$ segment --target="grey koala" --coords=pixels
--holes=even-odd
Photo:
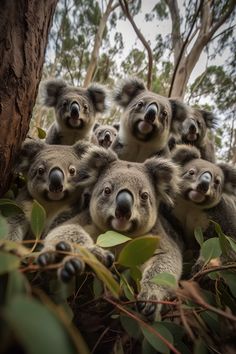
[[[174,215],[180,223],[184,231],[184,244],[189,248],[193,248],[194,242],[194,228],[201,227],[206,238],[214,236],[214,225],[209,221],[212,220],[220,225],[224,233],[231,237],[236,238],[236,205],[235,201],[236,191],[236,169],[235,167],[225,163],[214,164],[200,158],[200,152],[194,147],[179,144],[173,152],[172,158],[174,162],[179,164],[182,169],[182,174],[181,193],[176,199],[175,205],[173,211]]]
[[[162,272],[168,272],[174,275],[177,280],[181,277],[182,263],[181,250],[171,237],[166,233],[158,216],[159,205],[161,201],[172,205],[175,194],[179,191],[178,187],[179,181],[177,166],[167,159],[161,158],[151,158],[142,163],[132,163],[119,160],[113,150],[96,147],[88,151],[83,160],[83,167],[80,171],[80,184],[91,188],[91,197],[89,210],[78,215],[50,232],[46,237],[44,249],[38,259],[39,264],[45,265],[55,260],[55,250],[69,250],[75,253],[74,257],[68,255],[58,272],[62,280],[70,279],[79,269],[73,263],[76,259],[76,244],[82,245],[90,249],[105,265],[110,257],[105,251],[94,244],[98,236],[108,230],[113,230],[134,238],[138,236],[149,234],[160,236],[160,245],[151,258],[142,267],[141,289],[138,295],[138,308],[143,315],[150,319],[154,318],[161,307],[147,301],[152,300],[162,300],[168,293],[168,289],[153,283],[151,278]],[[115,248],[115,253],[119,253],[120,246]],[[79,266],[82,271],[84,266]]]
[[[7,238],[13,241],[22,241],[30,230],[30,224],[29,222],[34,199],[40,203],[44,208],[46,212],[46,222],[45,229],[49,226],[55,215],[70,205],[76,202],[78,210],[82,202],[82,190],[78,185],[77,181],[81,158],[91,144],[84,142],[79,142],[72,146],[62,146],[48,145],[41,141],[28,139],[23,144],[16,165],[17,172],[21,172],[26,178],[27,182],[26,187],[22,189],[17,198],[17,201],[24,211],[24,214],[18,214],[8,218],[9,230]]]
[[[91,84],[87,89],[67,85],[63,80],[56,79],[44,82],[41,87],[40,91],[41,100],[44,105],[48,107],[53,107],[56,115],[56,119],[49,129],[46,139],[46,143],[51,144],[73,145],[77,141],[83,139],[89,140],[92,133],[92,128],[95,122],[95,118],[97,113],[105,112],[107,103],[106,104],[107,93],[104,87],[98,84]]]
[[[105,148],[109,148],[115,139],[118,133],[118,129],[112,125],[101,125],[98,123],[97,122],[94,126],[92,135],[91,140],[92,143],[98,146],[101,146]]]
[[[182,122],[186,117],[186,106],[182,103],[174,99],[169,99],[148,90],[140,79],[130,78],[121,82],[114,92],[114,99],[116,103],[124,109],[123,113],[120,120],[120,127],[118,135],[111,147],[118,155],[120,159],[135,162],[144,162],[146,158],[151,157],[155,155],[168,157],[169,153],[168,141],[171,132],[177,132]]]

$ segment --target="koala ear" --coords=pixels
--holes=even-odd
[[[30,139],[26,139],[23,143],[15,162],[15,168],[14,168],[17,173],[22,172],[22,173],[26,173],[31,163],[33,158],[37,155],[38,152],[43,150],[46,145],[45,143],[39,140]]]
[[[171,154],[172,161],[182,166],[186,164],[188,162],[194,159],[200,159],[201,157],[200,151],[196,148],[197,147],[182,144],[181,145],[177,145]]]
[[[81,186],[88,186],[96,183],[99,176],[109,165],[109,164],[118,159],[117,155],[110,149],[106,149],[101,147],[92,146],[85,154],[81,162],[81,165],[77,181]]]
[[[95,132],[95,130],[101,125],[99,123],[95,123],[93,127],[93,132]]]
[[[145,85],[142,80],[135,78],[127,78],[129,79],[122,80],[118,85],[115,90],[113,97],[114,101],[119,105],[124,108],[126,108],[132,100],[142,92],[147,90],[146,86]]]
[[[118,132],[120,128],[120,123],[113,123],[112,125]]]
[[[83,140],[76,142],[72,147],[76,155],[80,158],[92,147],[92,144],[84,140]]]
[[[174,198],[179,191],[180,182],[179,173],[179,169],[177,165],[175,165],[170,159],[156,158],[155,157],[146,160],[144,164],[146,168],[154,183],[158,196],[160,195],[162,201],[167,204],[172,206],[174,202]]]
[[[211,112],[203,110],[199,110],[199,111],[201,114],[206,124],[207,128],[212,129],[210,128],[215,128],[217,124],[217,117]]]
[[[54,79],[56,80],[49,80],[42,83],[40,87],[40,100],[42,104],[48,107],[55,107],[57,103],[59,97],[63,89],[67,87],[67,85],[63,80],[59,79]]]
[[[217,166],[220,167],[223,172],[224,176],[224,181],[223,192],[228,194],[231,196],[236,196],[236,167],[232,165],[225,163],[218,163]]]
[[[171,131],[174,133],[178,133],[179,131],[179,129],[182,123],[187,117],[188,113],[188,109],[187,105],[180,101],[181,100],[173,99],[168,100],[170,101],[172,113],[171,127]]]
[[[100,113],[104,112],[107,108],[107,98],[108,94],[106,90],[102,85],[96,84],[95,83],[88,86],[90,87],[87,88],[87,92],[89,96],[90,100],[91,100],[95,109],[96,113],[100,112]]]

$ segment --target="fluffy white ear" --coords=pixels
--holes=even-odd
[[[102,147],[93,146],[86,152],[81,161],[81,165],[77,180],[80,186],[88,186],[94,184],[97,180],[99,176],[105,169],[109,167],[109,163],[110,164],[118,159],[117,155],[110,149],[106,149]]]
[[[220,163],[216,165],[219,166],[223,172],[224,176],[224,179],[223,192],[228,194],[231,196],[236,196],[236,167],[232,165],[225,163]]]
[[[132,100],[142,92],[147,90],[142,80],[135,78],[129,78],[122,80],[117,86],[113,95],[113,98],[115,102],[119,105],[124,108],[126,108]]]
[[[63,90],[67,87],[67,86],[66,82],[60,79],[54,79],[52,80],[45,81],[40,85],[39,96],[40,100],[42,104],[48,107],[54,107],[57,105],[58,99]]]
[[[105,88],[105,87],[99,84],[96,83],[90,84],[87,89],[87,93],[94,107],[96,113],[101,113],[105,111],[108,107],[108,92]]]
[[[157,196],[165,203],[172,206],[173,205],[175,196],[179,193],[180,180],[179,175],[180,175],[178,166],[168,159],[160,158],[156,158],[154,157],[146,160],[144,164],[146,168],[149,175],[152,179],[155,186],[157,192]]]
[[[179,165],[183,166],[184,165],[188,162],[195,159],[200,159],[201,157],[200,151],[196,148],[196,147],[183,144],[179,144],[181,145],[177,145],[173,150],[171,155],[172,161],[173,161]]]

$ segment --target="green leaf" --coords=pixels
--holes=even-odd
[[[15,255],[0,251],[0,275],[10,272],[18,268],[20,264],[20,258],[16,256]]]
[[[0,209],[3,215],[6,217],[14,215],[18,213],[23,213],[23,211],[21,207],[16,203],[13,200],[9,199],[0,199]]]
[[[220,273],[223,278],[225,282],[228,286],[229,287],[231,292],[236,299],[236,283],[235,281],[236,277],[236,273],[231,271],[222,271]]]
[[[42,128],[38,127],[37,128],[37,132],[39,140],[40,139],[44,139],[46,137],[46,133]]]
[[[65,327],[64,328],[57,318],[46,306],[33,299],[31,299],[21,296],[16,296],[3,311],[4,318],[10,325],[24,349],[27,352],[31,354],[51,354],[52,351],[58,354],[75,354],[75,349],[68,335],[68,333]]]
[[[118,263],[125,266],[129,267],[133,267],[142,264],[150,258],[153,254],[157,248],[159,244],[159,238],[156,236],[141,236],[131,241],[125,246],[124,247],[120,253],[118,259]]]
[[[223,254],[226,255],[227,255],[229,251],[231,248],[230,242],[229,241],[227,237],[222,233],[220,233],[219,236],[219,240],[221,249]]]
[[[145,337],[142,342],[142,353],[145,354],[154,354],[158,353],[156,351],[149,343],[146,339]]]
[[[226,237],[230,244],[231,248],[235,253],[236,251],[236,244],[235,239],[234,241],[231,237],[227,237],[226,235]]]
[[[220,245],[219,238],[214,237],[207,240],[202,245],[200,254],[203,259],[207,262],[209,262],[211,259],[219,257],[222,253],[222,251]]]
[[[43,207],[35,200],[34,200],[32,208],[30,224],[34,235],[35,235],[36,239],[39,239],[41,235],[45,225],[46,215],[46,213]]]
[[[19,294],[25,293],[30,287],[26,277],[19,271],[18,270],[14,270],[9,273],[8,278],[7,286],[6,299],[9,301],[11,301],[12,297],[13,297]]]
[[[103,283],[99,279],[95,277],[93,281],[93,290],[95,298],[95,299],[100,297],[102,294],[104,290]]]
[[[0,214],[0,239],[5,239],[8,233],[8,224],[6,219]]]
[[[177,281],[173,274],[167,273],[168,272],[165,272],[158,274],[153,278],[150,280],[154,283],[158,285],[165,286],[173,288],[176,288],[177,286]]]
[[[193,353],[196,354],[207,354],[209,353],[207,347],[201,338],[200,338],[196,340],[194,344],[194,349]]]
[[[107,232],[98,236],[96,244],[101,247],[111,247],[122,244],[132,239],[117,232],[113,231],[107,231]]]
[[[194,230],[194,235],[196,240],[200,246],[201,248],[204,242],[204,240],[203,233],[201,227],[196,227]]]
[[[170,353],[170,350],[162,340],[158,336],[153,333],[152,333],[145,327],[140,326],[144,336],[147,340],[152,346],[154,348],[161,353],[166,353],[164,354]],[[170,331],[160,322],[155,322],[151,327],[163,337],[170,343],[173,344],[173,337]]]
[[[121,315],[120,318],[121,323],[126,332],[128,333],[130,337],[132,337],[138,339],[141,333],[140,330],[140,328],[137,322],[133,319],[127,316],[123,315]]]

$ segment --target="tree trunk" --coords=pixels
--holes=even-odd
[[[0,73],[0,180],[0,197],[6,192],[9,186],[12,166],[15,156],[27,134],[33,108],[36,98],[38,87],[41,77],[49,31],[51,26],[54,12],[58,0],[2,0],[0,10],[0,56],[1,60]]]

